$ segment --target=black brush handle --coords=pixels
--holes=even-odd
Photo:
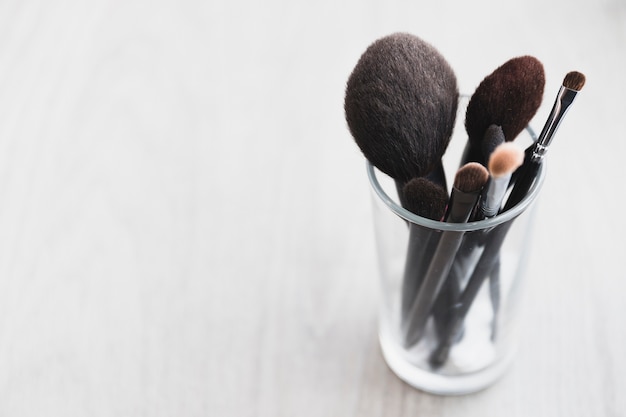
[[[541,165],[541,160],[535,161],[529,158],[518,170],[520,171],[515,176],[514,181],[515,181],[510,194],[506,202],[502,211],[506,211],[513,207],[523,200],[527,194],[537,176],[538,171]]]
[[[430,360],[433,367],[439,367],[445,363],[448,357],[450,349],[457,339],[457,336],[463,327],[465,318],[484,281],[490,274],[496,264],[499,260],[499,254],[501,247],[514,220],[511,220],[506,223],[497,226],[489,233],[485,248],[463,292],[457,305],[452,314],[449,327],[447,328],[445,336],[441,339],[439,344],[431,356]]]
[[[424,332],[432,308],[452,265],[454,259],[454,255],[457,251],[462,241],[463,232],[446,231],[442,233],[433,256],[431,260],[423,281],[409,311],[408,319],[404,326],[405,342],[405,347],[409,347],[419,342]]]
[[[460,166],[470,162],[476,162],[486,165],[485,157],[484,157],[480,140],[477,145],[474,141],[468,139],[466,145],[462,154],[461,159]]]
[[[412,304],[420,288],[430,261],[437,246],[439,233],[435,232],[430,229],[414,224],[409,224],[409,238],[405,262],[405,266],[401,290],[401,318],[403,327],[407,321]]]
[[[433,307],[432,314],[433,320],[438,337],[442,338],[445,334],[445,331],[449,324],[454,306],[458,301],[462,292],[461,283],[461,277],[459,271],[459,267],[455,262],[451,268],[449,276],[445,281],[437,298]]]
[[[500,301],[501,297],[500,276],[501,267],[500,256],[498,255],[496,262],[489,276],[489,289],[491,302],[493,311],[491,340],[495,341],[497,337],[499,319]]]
[[[473,263],[470,263],[473,253],[483,246],[483,233],[479,232],[472,232],[464,235],[462,243],[458,251],[455,256],[454,261],[447,278],[434,305],[432,314],[437,334],[440,338],[444,336],[446,331],[449,327],[452,316],[455,306],[459,301],[462,291],[462,286],[467,271],[472,269]]]
[[[434,183],[441,186],[445,190],[447,190],[447,183],[444,166],[441,160],[439,160],[434,169],[428,174],[425,177]]]

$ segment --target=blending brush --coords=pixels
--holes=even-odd
[[[583,73],[572,71],[565,75],[562,85],[559,90],[550,114],[536,142],[529,148],[524,163],[520,169],[515,175],[515,182],[510,194],[505,205],[504,210],[508,210],[522,200],[530,188],[534,180],[557,130],[562,120],[579,92],[584,86],[586,79]]]
[[[405,347],[409,347],[418,342],[421,338],[425,329],[431,310],[448,274],[456,253],[463,238],[463,232],[451,231],[444,231],[440,237],[434,254],[430,262],[422,283],[411,306],[407,321],[404,326],[405,342]],[[444,220],[450,223],[462,223],[467,222],[480,197],[480,193],[487,181],[489,176],[487,169],[477,163],[468,163],[460,168],[455,175],[454,183]]]
[[[513,141],[525,127],[536,113],[542,101],[545,82],[545,75],[542,63],[533,56],[520,56],[509,60],[496,69],[481,82],[471,97],[466,110],[465,126],[468,136],[468,140],[461,164],[473,161],[479,162],[485,165],[488,160],[488,155],[484,155],[481,148],[484,135],[490,125],[500,125],[507,141]]]
[[[446,189],[441,159],[449,143],[455,122],[458,103],[458,89],[455,75],[449,64],[435,48],[416,36],[405,33],[396,33],[379,39],[372,43],[360,57],[347,82],[344,105],[345,115],[349,130],[365,157],[380,170],[395,179],[398,190],[411,179],[433,173],[433,179]]]
[[[401,315],[403,323],[407,318],[409,310],[422,281],[425,270],[436,246],[437,234],[430,229],[413,223],[409,223],[409,237],[401,295]],[[433,220],[442,220],[448,199],[447,191],[437,184],[425,178],[415,178],[404,184],[403,193],[405,200],[405,208],[418,216]]]

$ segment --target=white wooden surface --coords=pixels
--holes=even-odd
[[[242,1],[2,0],[0,10],[0,416],[360,416],[550,416],[626,416],[625,230],[619,195],[623,189],[625,142],[626,4],[625,0],[492,2],[486,1]],[[533,124],[540,129],[564,75],[572,69],[586,73],[588,82],[561,128],[550,151],[548,179],[541,198],[531,259],[521,343],[515,364],[502,380],[485,392],[458,398],[434,397],[409,388],[386,368],[376,339],[377,281],[369,195],[362,157],[346,129],[342,107],[345,81],[361,53],[376,38],[397,31],[410,31],[435,45],[456,70],[461,90],[471,93],[483,77],[509,58],[528,53],[543,61],[547,76],[545,101]]]

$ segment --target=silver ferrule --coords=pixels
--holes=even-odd
[[[578,91],[561,86],[550,114],[535,144],[531,158],[533,162],[543,159],[558,128],[564,116],[573,102],[578,92]]]
[[[464,223],[468,221],[473,209],[478,201],[479,197],[479,192],[473,193],[467,193],[459,190],[455,187],[452,189],[448,206],[448,210],[445,217],[445,221],[451,223]]]
[[[512,175],[510,174],[495,178],[491,177],[484,192],[481,194],[480,208],[485,218],[495,217],[499,211],[506,192],[509,181]]]

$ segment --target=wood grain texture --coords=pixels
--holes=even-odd
[[[622,295],[626,289],[622,264],[626,226],[613,197],[623,176],[624,130],[626,4],[620,0],[586,3],[530,1],[496,5],[489,2],[337,2],[115,1],[0,1],[0,416],[360,416],[626,416],[626,333]],[[492,389],[456,399],[431,396],[407,387],[388,370],[381,356],[376,335],[377,275],[369,196],[362,157],[347,131],[342,109],[345,81],[362,51],[374,38],[399,30],[410,31],[436,45],[456,70],[461,90],[471,92],[487,73],[514,55],[533,54],[545,64],[547,79],[545,100],[533,124],[540,127],[565,73],[575,69],[587,74],[588,82],[551,148],[548,179],[540,203],[530,264],[519,354],[513,368]]]

